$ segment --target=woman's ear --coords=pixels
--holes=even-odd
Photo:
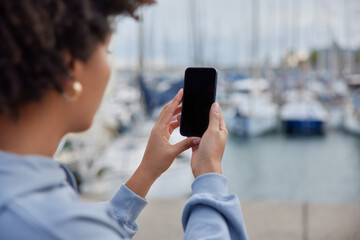
[[[70,76],[76,80],[78,76],[81,72],[83,69],[85,63],[82,61],[78,59],[75,59],[73,58],[68,50],[63,50],[62,53],[64,57],[64,63],[67,68],[68,68]]]
[[[84,67],[84,63],[80,60],[74,59],[68,51],[63,51],[64,59],[64,63],[67,67],[69,71],[69,78],[65,80],[63,85],[64,87],[64,91],[63,95],[66,100],[69,101],[69,99],[75,99],[74,97],[78,98],[82,91],[82,87],[81,83],[82,75]]]
[[[64,63],[67,68],[68,68],[70,77],[71,79],[68,80],[79,81],[81,78],[81,76],[83,72],[85,63],[82,61],[78,59],[74,59],[71,55],[68,50],[63,50],[62,53],[64,57]]]
[[[64,56],[64,63],[65,65],[69,70],[71,72],[73,71],[74,63],[73,57],[71,55],[68,50],[63,50],[61,51],[63,56]]]

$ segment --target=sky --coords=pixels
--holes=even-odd
[[[305,54],[314,49],[323,48],[336,41],[340,46],[354,49],[360,47],[360,1],[356,0],[258,0],[256,19],[259,23],[257,30],[258,36],[255,40],[252,36],[253,24],[252,6],[255,0],[158,0],[156,4],[141,10],[144,20],[144,52],[145,64],[148,68],[159,66],[171,67],[192,65],[196,64],[195,52],[200,55],[205,64],[220,66],[245,66],[250,64],[254,59],[261,64],[267,61],[273,64],[279,63],[280,57],[290,51],[301,52]],[[118,21],[116,33],[114,35],[112,44],[116,60],[125,67],[136,63],[138,56],[138,46],[139,24],[133,19],[121,17]],[[253,59],[252,45],[257,40],[257,53]]]

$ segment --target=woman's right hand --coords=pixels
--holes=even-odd
[[[209,115],[209,123],[208,128],[200,140],[200,144],[192,147],[193,155],[192,153],[191,165],[192,171],[195,178],[206,173],[222,173],[221,163],[225,147],[226,141],[228,134],[225,123],[223,114],[219,105],[216,101],[212,106]]]

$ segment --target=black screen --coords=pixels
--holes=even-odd
[[[209,114],[210,108],[212,104],[215,100],[216,86],[217,73],[214,68],[189,68],[185,70],[184,88],[184,92],[182,108],[181,120],[180,133],[184,136],[196,136],[201,137],[207,129],[209,121]]]

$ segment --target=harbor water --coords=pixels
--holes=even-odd
[[[337,130],[333,130],[321,137],[303,137],[291,138],[280,133],[254,138],[242,139],[229,136],[223,160],[223,173],[229,178],[229,190],[237,194],[241,200],[272,200],[302,202],[343,203],[360,202],[360,138]]]

